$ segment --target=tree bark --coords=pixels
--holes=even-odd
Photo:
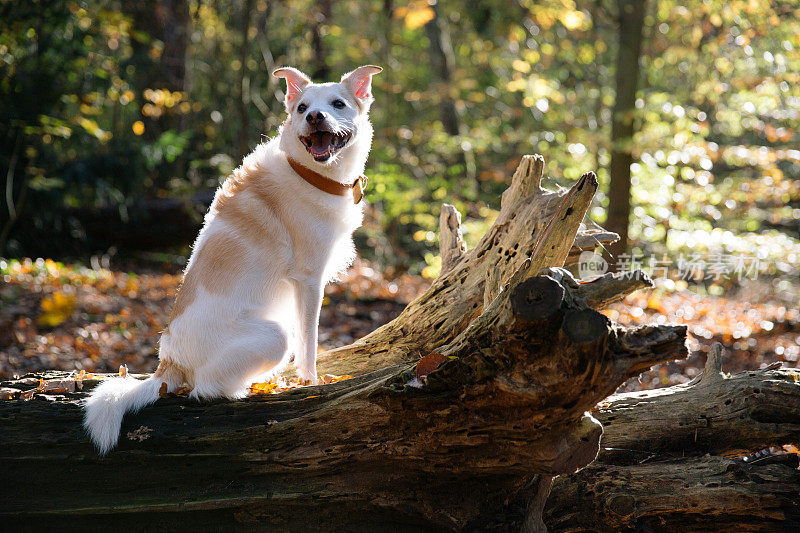
[[[317,0],[317,9],[313,10],[311,14],[314,20],[311,25],[311,34],[312,47],[314,54],[312,60],[313,67],[312,74],[312,79],[322,82],[333,81],[329,79],[331,72],[330,67],[326,61],[328,54],[323,41],[323,26],[330,24],[332,16],[332,0]]]
[[[455,58],[448,33],[443,26],[444,22],[441,19],[441,10],[439,6],[434,4],[431,8],[435,14],[432,20],[426,24],[425,28],[429,43],[429,54],[434,74],[439,84],[439,103],[440,119],[447,135],[456,136],[461,133],[461,122],[453,100],[450,94],[450,90],[453,83],[455,67]]]
[[[708,455],[683,458],[653,459],[631,465],[610,464],[598,461],[579,473],[579,478],[557,479],[549,498],[544,521],[552,531],[600,531],[605,532],[628,531],[797,531],[800,526],[800,509],[797,496],[800,485],[797,454],[785,454],[766,464],[749,464],[736,459]]]
[[[704,373],[690,384],[661,389],[616,395],[601,403],[592,414],[605,426],[597,461],[579,472],[555,478],[544,512],[544,522],[551,531],[790,531],[800,526],[800,476],[797,453],[783,453],[779,446],[800,442],[800,370],[770,368],[727,376],[721,373],[721,346],[713,346]],[[483,530],[509,531],[524,525],[528,519],[529,499],[537,495],[535,478],[490,521],[480,525]],[[752,454],[768,447],[771,453]]]
[[[652,365],[685,356],[685,326],[620,328],[588,305],[608,300],[608,285],[620,282],[612,276],[581,285],[560,267],[568,257],[598,182],[587,173],[569,190],[552,193],[539,189],[544,160],[527,156],[505,194],[499,219],[478,247],[455,258],[453,265],[403,315],[370,337],[324,358],[321,368],[334,362],[359,377],[333,384],[299,389],[280,394],[198,404],[183,398],[166,398],[124,420],[120,447],[104,458],[98,458],[81,429],[81,392],[0,402],[0,471],[14,481],[15,496],[0,503],[0,519],[15,528],[34,522],[64,529],[99,526],[112,518],[115,526],[149,530],[155,527],[218,529],[253,527],[274,530],[309,530],[335,527],[349,531],[391,526],[401,530],[456,530],[468,528],[499,507],[535,474],[550,477],[573,472],[595,459],[602,428],[587,412],[629,378]],[[540,528],[546,482],[528,506],[528,530]],[[436,349],[442,362],[433,368],[418,357]],[[25,380],[3,385],[25,388]],[[637,285],[622,284],[622,294]],[[486,282],[488,271],[501,273]]]
[[[760,459],[748,454],[767,448],[800,442],[800,371],[769,368],[727,377],[721,373],[721,348],[715,344],[702,375],[689,385],[618,395],[601,404],[595,415],[604,425],[601,451],[595,463],[579,473],[556,479],[545,515],[547,524],[554,530],[573,530],[589,527],[597,531],[646,530],[688,530],[786,531],[800,528],[800,476],[797,453],[769,453]]]
[[[607,244],[618,236],[608,232],[588,232],[581,228],[581,221],[598,186],[593,174],[584,176],[570,189],[551,191],[540,189],[545,160],[540,156],[524,156],[513,177],[511,186],[503,194],[500,214],[493,225],[474,248],[458,255],[458,259],[444,269],[428,290],[408,306],[398,318],[351,345],[321,354],[318,364],[318,372],[334,374],[362,374],[393,364],[412,361],[449,343],[477,317],[517,270],[536,252],[538,256],[529,268],[535,273],[545,267],[560,267],[583,251],[594,248],[598,243]],[[547,232],[547,225],[559,210],[561,215],[555,231]]]
[[[628,230],[630,211],[631,164],[633,163],[632,147],[636,113],[635,102],[640,76],[639,58],[641,53],[646,0],[618,0],[619,44],[616,68],[616,95],[612,118],[612,130],[611,134],[612,150],[610,166],[609,205],[606,227],[620,236],[619,241],[608,249],[613,258],[618,258],[626,252],[628,244]]]
[[[447,21],[443,19],[442,7],[434,2],[429,8],[435,13],[433,19],[425,25],[426,34],[429,42],[429,55],[436,80],[435,88],[440,118],[444,131],[449,135],[467,137],[468,130],[459,113],[453,96],[456,64],[456,58],[450,38],[450,33],[447,29]],[[475,157],[470,145],[461,143],[460,162],[464,164],[466,177],[471,185],[475,180],[477,172]]]
[[[239,127],[238,144],[239,159],[244,158],[250,151],[249,139],[251,138],[250,131],[250,123],[249,108],[251,100],[250,95],[250,80],[247,63],[249,58],[250,50],[250,42],[249,31],[251,26],[254,0],[244,0],[242,4],[241,13],[241,36],[242,40],[240,44],[239,51],[240,68],[238,79],[238,98],[237,105],[240,121]]]

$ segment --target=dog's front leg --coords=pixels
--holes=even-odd
[[[315,385],[317,381],[316,362],[319,317],[323,298],[323,286],[320,280],[311,278],[306,278],[295,281],[299,332],[298,336],[299,344],[298,351],[295,355],[295,364],[298,375],[301,379],[311,380]]]

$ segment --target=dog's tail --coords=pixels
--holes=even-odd
[[[96,387],[92,392],[85,405],[84,427],[101,455],[105,455],[117,444],[124,415],[128,412],[135,412],[142,408],[155,402],[159,397],[159,391],[162,384],[166,382],[170,390],[175,386],[180,384],[171,383],[167,376],[156,377],[157,373],[146,380],[140,380],[130,377],[116,378],[105,381]]]

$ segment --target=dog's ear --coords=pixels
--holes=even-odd
[[[310,78],[300,71],[292,67],[282,67],[273,71],[273,76],[286,79],[287,88],[285,100],[285,104],[288,106],[305,88],[311,82]]]
[[[341,83],[344,83],[353,94],[361,101],[372,98],[371,89],[371,82],[372,76],[382,71],[381,67],[374,65],[367,65],[359,67],[351,72],[344,75],[341,79]]]

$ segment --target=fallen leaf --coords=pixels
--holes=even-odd
[[[249,390],[250,394],[270,394],[278,388],[278,384],[270,382],[266,382],[262,383],[252,383]]]
[[[354,377],[351,375],[344,375],[338,376],[330,374],[324,374],[320,379],[321,384],[327,384],[336,383],[340,381],[351,379]]]
[[[42,382],[36,390],[36,392],[74,393],[76,389],[76,381],[72,378],[68,379],[50,380]]]
[[[36,389],[31,389],[26,391],[25,391],[20,394],[20,400],[30,400],[35,396],[33,395],[37,392]]]
[[[127,433],[127,438],[130,440],[141,442],[150,438],[150,433],[152,433],[153,429],[145,426],[141,426],[133,431]]]
[[[448,360],[448,357],[440,353],[435,352],[427,355],[420,359],[415,369],[415,377],[421,379],[425,377],[443,363]]]
[[[1,387],[0,390],[0,400],[12,400],[16,398],[22,392],[18,389],[5,387]]]

